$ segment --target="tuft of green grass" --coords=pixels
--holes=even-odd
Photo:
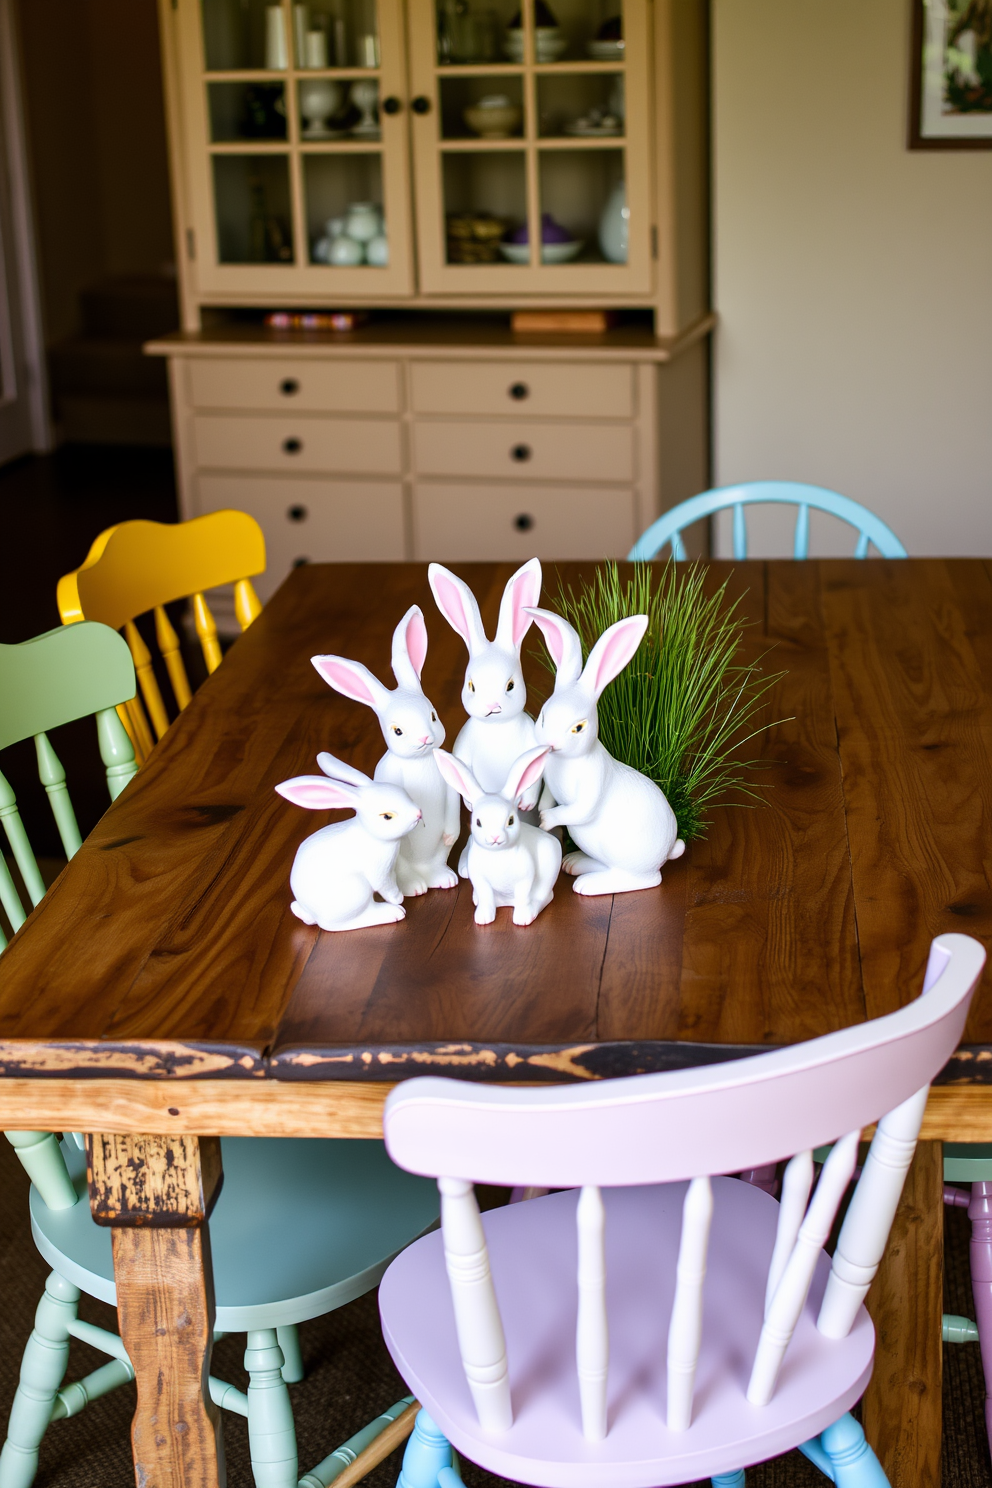
[[[748,743],[772,725],[762,717],[768,694],[785,672],[765,673],[760,662],[740,660],[745,623],[739,612],[740,600],[728,600],[726,580],[712,595],[704,593],[706,568],[698,563],[680,572],[670,561],[659,575],[652,564],[634,564],[632,577],[622,582],[616,562],[598,567],[595,578],[576,591],[559,586],[558,609],[579,634],[585,660],[598,637],[614,622],[634,614],[648,614],[649,622],[643,641],[628,667],[605,689],[598,703],[599,734],[609,753],[655,780],[664,792],[678,820],[679,834],[686,842],[704,835],[709,825],[711,808],[718,803],[752,806],[761,802],[761,786],[748,777],[763,762],[741,756]]]

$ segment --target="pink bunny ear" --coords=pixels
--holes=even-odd
[[[376,709],[381,706],[388,693],[384,687],[364,665],[335,655],[319,655],[311,658],[312,663],[320,675],[332,688],[345,696]]]
[[[442,749],[435,749],[433,753],[439,770],[444,780],[460,794],[471,809],[473,802],[484,793],[472,774],[464,764],[450,753]]]
[[[536,747],[520,756],[511,767],[502,794],[506,798],[514,801],[539,779],[544,770],[545,760],[550,750],[550,745]]]
[[[517,650],[532,622],[532,617],[527,611],[539,603],[542,580],[541,562],[535,557],[522,566],[508,581],[502,598],[495,641],[506,649]]]
[[[540,608],[528,607],[527,612],[536,621],[544,636],[557,671],[556,690],[572,685],[580,676],[582,668],[581,644],[578,634],[568,622],[554,613]]]
[[[322,776],[299,776],[276,785],[275,791],[294,804],[310,810],[324,810],[339,807],[355,807],[358,793],[355,788]]]
[[[597,699],[608,683],[624,669],[635,654],[648,625],[648,616],[636,615],[619,621],[610,626],[597,641],[591,652],[582,677]]]
[[[454,574],[439,564],[431,563],[428,572],[429,581],[437,604],[442,613],[454,630],[461,635],[472,655],[487,643],[477,601],[468,586]]]
[[[391,664],[398,683],[403,687],[416,687],[420,679],[427,652],[428,638],[423,614],[418,605],[410,607],[397,626],[393,634]]]

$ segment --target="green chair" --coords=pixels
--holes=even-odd
[[[218,1333],[247,1332],[248,1393],[211,1377],[209,1391],[217,1405],[247,1417],[253,1471],[259,1488],[325,1488],[413,1403],[406,1396],[299,1480],[293,1414],[287,1385],[304,1377],[296,1324],[329,1312],[373,1288],[395,1254],[438,1220],[438,1196],[434,1182],[409,1175],[392,1164],[381,1141],[223,1139],[224,1185],[210,1221]],[[37,1469],[40,1444],[49,1424],[72,1414],[134,1377],[121,1337],[77,1316],[81,1292],[116,1304],[110,1230],[94,1225],[89,1208],[82,1139],[45,1132],[6,1132],[32,1182],[31,1220],[34,1243],[52,1268],[25,1351],[0,1462],[0,1488],[29,1488]],[[0,749],[31,737],[67,859],[82,845],[62,766],[46,734],[60,725],[94,714],[111,798],[115,798],[136,772],[134,752],[115,708],[135,697],[135,670],[125,639],[101,623],[82,621],[18,645],[0,645]],[[0,774],[0,811],[10,848],[32,907],[45,895],[44,883],[8,781]],[[103,1350],[109,1361],[81,1380],[63,1384],[72,1336]],[[6,862],[0,856],[0,900],[15,933],[27,915]]]

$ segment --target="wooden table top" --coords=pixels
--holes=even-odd
[[[527,1081],[620,1074],[732,1056],[745,1046],[794,1042],[889,1011],[918,994],[931,936],[962,929],[992,947],[992,564],[981,560],[827,561],[711,564],[711,582],[728,577],[751,622],[746,650],[787,673],[768,702],[768,720],[792,716],[757,739],[768,803],[757,809],[716,809],[710,834],[667,868],[660,889],[610,898],[580,898],[563,876],[552,904],[530,928],[513,928],[507,910],[488,928],[474,926],[469,885],[409,901],[400,925],[330,935],[304,926],[290,914],[288,876],[298,842],[330,817],[296,810],[273,792],[276,782],[314,769],[321,748],[371,771],[384,746],[373,714],[328,689],[308,661],[313,652],[339,652],[363,661],[386,680],[392,627],[412,602],[423,606],[431,640],[423,679],[453,742],[460,726],[464,646],[435,609],[423,565],[318,565],[297,569],[199,692],[0,959],[0,1072],[7,1075],[386,1081],[429,1071]],[[992,1066],[992,1003],[984,983],[973,1003],[964,1046],[943,1079],[973,1084]],[[490,634],[510,564],[458,566],[479,597]],[[547,681],[532,631],[531,702]],[[546,564],[543,603],[554,606],[556,567]],[[560,565],[561,578],[574,583],[583,566]]]

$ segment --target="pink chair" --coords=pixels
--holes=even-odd
[[[379,1288],[384,1339],[399,1371],[424,1408],[407,1448],[399,1488],[458,1488],[451,1448],[499,1476],[547,1488],[653,1488],[708,1478],[724,1488],[744,1484],[743,1468],[798,1446],[840,1488],[884,1488],[888,1480],[850,1412],[871,1376],[875,1331],[862,1303],[881,1260],[926,1105],[928,1085],[958,1044],[985,953],[974,939],[949,933],[933,941],[922,996],[894,1014],[816,1040],[731,1063],[579,1086],[518,1089],[431,1078],[411,1080],[390,1094],[383,1123],[392,1160],[411,1172],[438,1177],[443,1229],[416,1241],[391,1264]],[[565,1190],[479,1216],[471,1181]],[[878,1119],[878,1127],[830,1260],[822,1250],[856,1165],[861,1129]],[[789,1156],[780,1202],[752,1184],[717,1175],[759,1169]],[[834,1143],[814,1189],[812,1149]]]

